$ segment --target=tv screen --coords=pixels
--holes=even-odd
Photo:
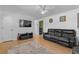
[[[20,20],[19,25],[21,27],[31,27],[32,25],[31,26],[32,21],[24,20]]]

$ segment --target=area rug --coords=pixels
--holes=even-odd
[[[28,44],[24,43],[16,46],[8,50],[8,54],[50,54],[51,53],[48,49],[43,46],[39,44],[34,40],[32,40],[32,42]]]

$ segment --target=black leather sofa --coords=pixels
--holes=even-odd
[[[71,48],[75,46],[76,46],[76,34],[75,30],[69,29],[48,29],[48,32],[47,33],[43,33],[43,38],[46,40],[52,41],[60,44]]]
[[[33,38],[33,33],[18,33],[18,40],[22,40],[26,39]]]

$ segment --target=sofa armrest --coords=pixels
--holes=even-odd
[[[45,34],[50,34],[48,33],[42,33]]]
[[[43,38],[45,38],[45,35],[49,33],[43,33]]]
[[[22,38],[19,36],[21,36],[19,32],[17,38],[18,40]]]

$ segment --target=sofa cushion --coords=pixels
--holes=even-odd
[[[58,39],[58,37],[56,36],[51,36],[50,34],[50,39]]]
[[[72,37],[74,37],[74,35],[72,34],[63,33],[63,35],[62,36],[67,38]]]
[[[50,37],[50,35],[43,35],[46,37]]]
[[[61,37],[61,33],[55,32],[55,36]]]
[[[49,32],[49,35],[54,35],[54,32]]]
[[[62,37],[63,36],[64,37],[68,37],[68,34],[63,33]]]
[[[69,39],[64,37],[59,37],[59,39],[58,40],[66,42],[69,42]]]

